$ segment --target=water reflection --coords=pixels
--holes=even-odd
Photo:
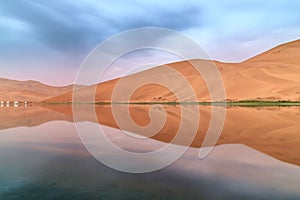
[[[36,106],[28,106],[28,103],[26,106],[12,107],[1,107],[0,112],[0,130],[5,129],[25,126],[27,127],[31,127],[38,126],[51,121],[60,120],[73,122],[73,117],[69,115],[64,114],[60,112],[56,112],[52,110],[50,110],[44,107]]]
[[[300,165],[300,152],[298,148],[300,145],[300,137],[299,133],[300,127],[300,111],[299,107],[259,107],[255,108],[239,107],[228,107],[223,131],[218,140],[216,145],[225,144],[243,144],[247,146],[285,162]],[[40,125],[47,122],[60,120],[73,122],[72,106],[67,106],[49,105],[42,107],[38,106],[24,107],[2,107],[0,111],[0,129],[5,129],[23,126],[31,127]],[[211,110],[209,106],[197,106],[193,105],[177,106],[168,106],[166,105],[161,108],[160,106],[154,107],[158,117],[166,111],[167,117],[164,127],[155,135],[151,136],[153,139],[167,143],[171,142],[177,132],[181,119],[181,109],[198,109],[200,113],[199,127],[196,136],[191,145],[193,147],[201,147],[211,118]],[[92,106],[82,105],[80,107],[81,117],[80,121],[89,121],[99,123],[103,125],[119,129],[119,127],[113,116],[112,110],[110,105],[102,105],[94,107]],[[129,107],[132,120],[137,124],[141,126],[145,126],[150,123],[149,110],[151,105],[133,105]],[[129,125],[121,128],[131,132],[146,136],[150,135],[148,129],[142,129],[136,130],[136,127]],[[121,132],[117,137],[110,136],[112,141],[118,144],[118,146],[122,146],[122,140],[114,139],[125,134]],[[189,123],[186,123],[184,128],[186,138],[190,134],[189,129]],[[120,116],[127,110],[120,109],[126,105],[114,105],[120,107],[118,115]],[[143,140],[141,146],[147,146],[147,140]],[[153,147],[146,150],[142,148],[140,151],[153,151]],[[185,144],[180,140],[176,140],[175,144]],[[96,116],[90,114],[95,108]],[[187,122],[194,123],[193,119],[188,119]],[[139,144],[133,142],[134,146]],[[136,142],[141,140],[132,140]]]
[[[172,165],[162,170],[146,174],[130,174],[122,173],[106,167],[90,156],[77,137],[74,124],[56,121],[47,123],[40,126],[30,128],[24,127],[2,130],[0,144],[0,158],[1,162],[0,169],[0,199],[120,199],[124,198],[131,199],[240,199],[295,199],[299,198],[300,171],[299,167],[284,163],[242,145],[223,145],[216,147],[210,155],[201,161],[197,157],[198,149],[192,148],[187,151],[184,156]],[[116,135],[113,128],[107,128],[111,135]],[[156,140],[152,140],[153,143],[163,143]],[[131,146],[132,150],[142,148]]]

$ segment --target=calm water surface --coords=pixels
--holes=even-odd
[[[15,199],[129,199],[300,199],[300,175],[299,158],[300,131],[299,127],[300,109],[291,107],[261,108],[228,108],[227,116],[223,132],[217,145],[205,159],[198,159],[199,148],[191,147],[182,157],[170,166],[154,172],[142,174],[132,174],[120,172],[107,167],[92,157],[82,144],[78,136],[72,116],[67,109],[56,109],[34,107],[0,108],[0,199],[6,200]],[[105,130],[111,140],[123,148],[137,152],[149,151],[165,145],[165,138],[161,137],[147,140],[147,144],[136,139],[132,139],[115,127],[108,121],[102,120]],[[97,114],[101,115],[106,119],[107,112],[98,110]],[[175,110],[179,107],[172,107],[165,106],[166,110]],[[137,107],[138,112],[144,112],[143,107]],[[82,123],[89,123],[90,119],[82,119]],[[194,109],[201,109],[196,105]],[[207,116],[204,112],[203,117]]]

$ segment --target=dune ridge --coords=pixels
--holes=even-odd
[[[30,80],[26,81],[21,81],[13,80],[2,78],[0,78],[0,101],[37,101],[59,95],[73,90],[74,85],[63,86],[61,87],[56,87],[48,85],[35,81]],[[83,86],[75,86],[79,88]]]
[[[193,89],[199,102],[211,101],[211,97],[209,93],[203,77],[195,70],[194,66],[201,70],[204,70],[215,65],[218,69],[222,78],[227,97],[225,100],[231,101],[248,100],[259,100],[274,101],[281,100],[300,101],[300,40],[295,41],[280,45],[241,63],[224,63],[216,61],[210,61],[198,59],[167,64],[153,68],[148,70],[124,77],[108,81],[91,86],[79,89],[76,93],[76,97],[75,101],[82,102],[88,101],[91,94],[95,91],[95,102],[108,102],[112,101],[112,94],[118,83],[122,80],[122,85],[126,85],[126,87],[135,87],[137,81],[146,77],[158,77],[162,80],[168,81],[169,84],[173,86],[173,92],[167,88],[157,84],[147,84],[140,87],[131,95],[130,102],[177,102],[178,100],[174,94],[186,94],[184,101],[188,101],[192,99],[190,95],[186,90],[186,86],[180,84],[179,79],[182,78],[186,79]],[[72,95],[72,91],[50,98],[42,99],[43,102],[73,102]],[[116,95],[113,101],[122,101],[125,94],[120,93]],[[212,85],[213,90],[212,93],[216,93],[220,92],[220,85]],[[173,68],[178,74],[167,72],[166,68]],[[215,78],[213,74],[208,74],[209,78]]]

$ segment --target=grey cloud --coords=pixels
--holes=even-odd
[[[86,26],[76,19],[75,13],[80,14],[75,9],[73,13],[67,12],[63,12],[47,5],[32,1],[6,1],[4,4],[3,1],[1,7],[5,10],[5,14],[11,17],[22,21],[28,24],[31,29],[33,39],[45,43],[51,47],[60,50],[72,49],[81,48],[85,46],[87,41],[90,33],[95,33],[93,27]]]
[[[0,6],[1,14],[21,21],[29,25],[32,33],[30,39],[35,40],[55,50],[74,53],[89,50],[98,43],[111,35],[128,29],[149,26],[155,26],[169,28],[177,30],[183,30],[187,28],[199,25],[200,21],[199,16],[200,10],[198,7],[191,5],[176,9],[165,9],[164,7],[155,5],[146,5],[136,2],[134,5],[125,7],[128,2],[118,1],[110,7],[105,6],[104,2],[86,4],[82,2],[73,3],[73,1],[32,1],[12,0],[10,1],[1,1]],[[17,49],[19,44],[13,44]],[[124,3],[124,9],[122,6]]]

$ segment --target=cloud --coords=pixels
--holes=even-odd
[[[40,51],[40,48],[48,49],[65,53],[86,53],[97,44],[112,35],[129,29],[148,26],[162,27],[168,28],[182,32],[189,32],[192,37],[198,39],[197,32],[191,33],[193,30],[197,30],[204,40],[208,39],[217,41],[232,40],[249,41],[273,31],[287,27],[300,25],[300,17],[299,13],[300,3],[297,1],[273,1],[272,3],[265,1],[244,1],[230,0],[225,2],[213,0],[208,2],[206,1],[173,1],[172,3],[161,1],[133,1],[125,2],[120,0],[112,1],[69,1],[40,1],[9,0],[11,1],[0,1],[0,15],[3,20],[0,21],[2,36],[2,52],[8,45],[10,50],[24,48],[26,47],[35,53]],[[206,36],[202,34],[206,32]]]
[[[85,24],[81,22],[81,19],[77,19],[76,14],[80,15],[80,12],[76,12],[76,9],[73,10],[72,5],[59,5],[65,8],[64,10],[57,9],[53,6],[46,3],[42,3],[37,1],[2,1],[1,6],[3,10],[4,15],[13,19],[21,22],[27,25],[30,29],[30,35],[28,40],[32,39],[42,44],[46,45],[46,47],[52,48],[63,51],[72,49],[77,50],[85,47],[89,34],[90,34],[96,31],[90,26],[85,26]],[[12,41],[13,45],[19,46],[13,43],[15,41]],[[13,33],[18,35],[18,32]]]
[[[300,1],[294,0],[277,0],[271,1],[247,0],[243,1],[235,0],[221,1],[217,0],[205,1],[194,0],[154,1],[131,0],[127,1],[117,0],[113,1],[103,0],[79,0],[75,1],[67,0],[44,1],[40,0],[31,1],[23,0],[11,0],[7,1],[0,1],[0,65],[10,66],[1,71],[4,76],[8,76],[19,70],[23,70],[25,66],[27,70],[31,72],[38,68],[47,73],[57,69],[77,70],[82,61],[89,51],[102,41],[113,35],[129,29],[150,26],[168,28],[186,34],[205,48],[210,56],[214,59],[226,61],[240,61],[261,51],[280,43],[299,38],[300,32]],[[137,39],[144,39],[140,35]]]
[[[1,1],[0,5],[2,9],[2,16],[13,21],[18,21],[30,28],[31,38],[55,50],[75,52],[89,49],[112,34],[129,29],[147,26],[155,26],[169,28],[177,30],[182,30],[199,24],[199,20],[195,23],[195,19],[199,14],[199,9],[191,5],[183,7],[179,9],[165,9],[162,7],[158,7],[154,4],[150,5],[144,5],[141,3],[137,3],[132,6],[128,6],[127,2],[119,1],[112,3],[108,6],[102,5],[102,2],[85,3],[85,1],[81,1],[76,3],[72,1],[47,1],[20,1],[13,0],[11,1]],[[11,41],[13,45],[18,46],[18,43]],[[14,34],[18,34],[18,30],[14,30]]]
[[[183,32],[195,40],[206,49],[213,59],[230,62],[235,62],[244,60],[261,52],[282,43],[300,38],[300,33],[299,29],[300,25],[300,2],[295,0],[290,0],[284,1],[280,0],[276,0],[271,3],[268,1],[260,1],[256,0],[246,1],[235,1],[237,0],[221,1],[213,0],[202,4],[202,8],[204,11],[202,15],[202,27],[194,27],[184,30]]]

